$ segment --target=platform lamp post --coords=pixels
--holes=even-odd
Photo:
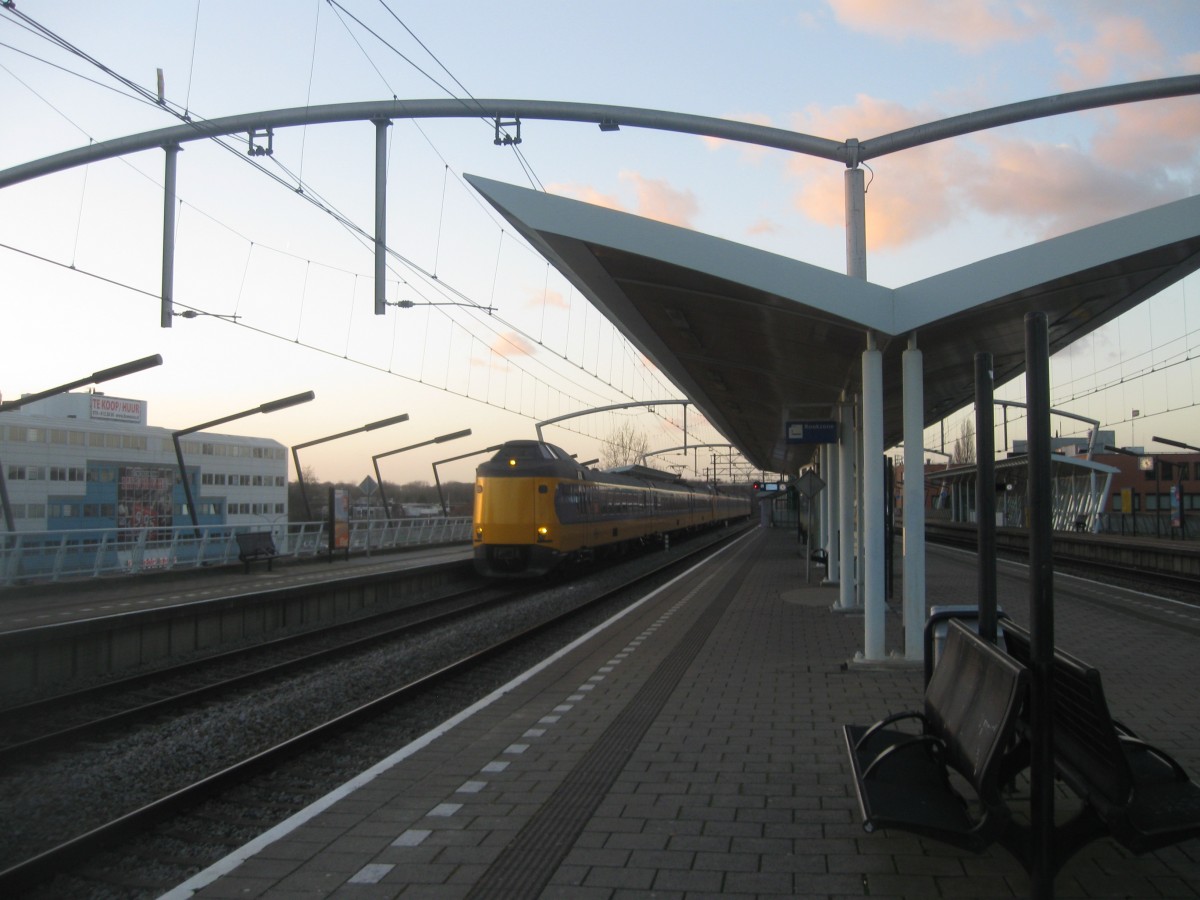
[[[24,405],[64,393],[68,393],[76,388],[111,380],[161,365],[163,361],[161,355],[156,354],[94,372],[89,376],[33,394],[25,395],[15,400],[0,402],[0,413],[16,410]],[[0,464],[0,504],[3,508],[6,531],[16,532],[8,496],[3,466]]]
[[[384,503],[385,515],[389,520],[392,518],[384,484],[377,461],[382,458],[426,446],[443,443],[471,435],[472,431],[468,428],[460,431],[443,435],[427,440],[393,450],[374,455],[372,461],[377,481],[380,488],[380,493]]]
[[[291,448],[293,460],[302,499],[304,503],[307,520],[312,521],[312,516],[298,456],[298,450],[360,433],[368,432],[409,420],[409,414],[402,414],[392,417],[332,435],[312,440],[295,445]]]
[[[494,445],[483,449],[462,454],[449,458],[436,461],[432,464],[435,481],[440,503],[444,517],[448,517],[448,507],[443,493],[438,470],[440,464],[456,461],[485,453],[492,452],[499,450],[504,445]]]
[[[1183,538],[1186,538],[1185,515],[1183,503],[1182,482],[1183,478],[1181,473],[1180,478],[1175,482],[1179,487],[1179,523],[1180,533]],[[1195,452],[1200,452],[1200,448],[1186,443],[1153,435],[1152,441]],[[1156,458],[1156,476],[1160,468],[1160,464]]]
[[[315,398],[315,394],[312,390],[265,403],[259,406],[184,429],[172,432],[172,439],[191,521],[194,529],[198,528],[198,518],[195,505],[186,471],[180,440],[182,436],[206,430],[242,418],[261,413],[266,414],[308,402]]]
[[[1157,468],[1156,463],[1152,456],[1132,450],[1127,449],[1110,445],[1105,445],[1104,449],[1109,452],[1132,457],[1138,460],[1138,470],[1143,472],[1143,460],[1150,460],[1152,464]],[[1136,513],[1133,520],[1133,533],[1136,537],[1137,531]],[[1122,517],[1122,535],[1124,532],[1124,514]],[[1156,510],[1156,534],[1157,532],[1157,508]],[[1128,512],[1135,513],[1132,509]]]

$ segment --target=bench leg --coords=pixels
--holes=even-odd
[[[1051,849],[1050,857],[1051,877],[1056,877],[1061,868],[1078,852],[1093,841],[1110,834],[1109,829],[1089,805],[1085,804],[1068,820],[1054,828],[1054,845]],[[1010,821],[999,842],[1022,866],[1029,873],[1033,859],[1033,831],[1031,826]]]

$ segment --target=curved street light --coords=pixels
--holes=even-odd
[[[294,445],[291,449],[295,469],[302,499],[304,503],[307,519],[311,521],[312,516],[298,456],[298,450],[322,443],[331,441],[362,432],[368,432],[409,420],[409,415],[405,413],[335,434]]]
[[[242,418],[256,414],[266,414],[311,401],[315,398],[315,392],[309,391],[265,403],[253,408],[218,418],[214,420],[173,432],[172,438],[189,514],[194,529],[198,527],[198,518],[195,505],[186,471],[180,440],[182,436],[205,430]]]
[[[385,516],[391,520],[390,506],[387,498],[383,480],[380,473],[378,462],[380,458],[397,454],[422,447],[446,442],[468,436],[473,432],[469,428],[460,431],[439,436],[428,440],[374,455],[372,461],[381,496],[384,502]]]

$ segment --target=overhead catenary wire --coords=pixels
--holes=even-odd
[[[301,175],[289,171],[276,156],[271,157],[273,163],[283,171],[287,172],[292,181],[288,181],[271,172],[256,159],[243,155],[239,149],[230,145],[228,141],[218,136],[210,138],[221,147],[234,154],[241,162],[249,164],[281,185],[298,194],[353,233],[357,234],[361,240],[374,241],[367,232],[338,210],[332,203],[327,201],[316,192],[310,186],[306,189],[304,180]],[[176,107],[168,102],[162,103],[157,102],[157,98],[131,80],[121,76],[113,70],[47,29],[39,25],[34,29],[47,39],[81,58],[90,62],[128,87],[133,91],[135,99],[139,99],[143,102],[165,109],[186,122],[195,124],[187,110]],[[388,248],[388,252],[410,269],[419,272],[429,280],[436,284],[439,290],[444,288],[468,305],[480,306],[477,302],[458,291],[434,274],[426,272],[411,260],[407,259],[392,248]],[[532,337],[506,321],[506,324],[526,339],[532,340]],[[588,371],[585,360],[576,368],[596,377],[595,373]],[[423,74],[444,90],[442,85],[418,67],[413,64]],[[332,0],[328,0],[332,6],[343,8]],[[565,353],[563,359],[570,363],[569,357]],[[380,38],[381,42],[390,47],[390,44]],[[456,178],[461,186],[461,181],[456,174]],[[408,60],[404,55],[400,54],[401,58]],[[32,23],[26,16],[21,17]],[[476,202],[481,203],[476,196]],[[527,248],[531,253],[533,248]],[[422,48],[427,50],[422,43]],[[490,217],[495,222],[494,216]],[[449,166],[445,163],[448,171]]]

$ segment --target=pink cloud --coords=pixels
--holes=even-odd
[[[1069,146],[1047,144],[989,134],[980,136],[988,155],[964,185],[969,202],[986,213],[1033,225],[1046,237],[1071,231],[1182,197],[1178,187],[1158,177],[1155,167],[1132,170],[1111,166],[1095,155]]]
[[[573,183],[552,183],[547,186],[547,192],[572,198],[587,203],[623,212],[630,211],[617,198],[609,194],[605,194],[590,186]]]
[[[1199,155],[1196,136],[1200,134],[1200,105],[1193,96],[1148,102],[1126,104],[1106,110],[1103,115],[1108,124],[1093,139],[1093,149],[1097,159],[1114,168],[1145,168],[1150,162],[1167,167],[1186,166],[1195,167]]]
[[[490,349],[496,354],[503,357],[526,356],[533,356],[538,348],[517,332],[510,330],[497,335],[490,345]]]
[[[666,180],[646,178],[637,172],[627,170],[619,173],[619,179],[633,188],[635,201],[630,206],[613,195],[603,193],[590,186],[575,184],[554,184],[547,187],[549,191],[589,203],[618,211],[631,213],[682,227],[692,227],[692,221],[698,211],[698,204],[693,193],[687,190],[676,190]]]
[[[529,290],[524,307],[533,309],[545,307],[557,309],[569,309],[569,302],[562,292],[552,289],[535,290]]]
[[[747,233],[753,235],[773,234],[777,233],[781,230],[779,223],[765,218],[761,218],[755,222],[747,229]]]
[[[633,171],[622,171],[619,176],[622,181],[633,186],[636,197],[636,213],[642,216],[682,227],[692,228],[692,221],[698,211],[698,204],[692,190],[676,190],[663,179],[648,179]]]
[[[867,220],[867,242],[870,249],[900,246],[932,231],[940,230],[956,211],[956,201],[949,188],[957,151],[942,142],[884,158],[871,164],[875,176],[868,175]],[[915,110],[860,94],[853,105],[823,110],[811,106],[795,118],[793,127],[800,131],[836,139],[854,137],[864,139],[940,118],[936,112]],[[789,161],[788,171],[803,182],[793,201],[797,209],[822,224],[840,228],[845,226],[844,170],[828,162],[798,155]]]
[[[1057,49],[1058,55],[1072,71],[1063,80],[1064,86],[1074,89],[1093,86],[1128,77],[1146,78],[1154,77],[1160,72],[1165,50],[1143,20],[1130,16],[1107,16],[1096,21],[1090,40],[1062,42]],[[1133,73],[1129,77],[1121,73]]]
[[[1046,28],[1048,19],[1029,4],[1014,4],[1005,0],[908,0],[902,3],[895,0],[826,0],[839,23],[848,28],[897,41],[913,38],[941,42],[974,52],[996,43],[1028,39]]]
[[[1200,152],[1194,138],[1200,131],[1200,109],[1190,97],[1181,99],[1124,105],[1091,113],[1098,125],[1086,146],[1059,145],[1019,138],[1002,129],[933,144],[869,161],[867,202],[867,240],[869,249],[895,248],[941,232],[972,209],[1030,228],[1045,237],[1101,222],[1195,193]],[[941,112],[909,109],[860,95],[854,105],[824,110],[810,107],[795,118],[795,129],[829,137],[858,137],[868,143],[871,137],[944,117]],[[788,162],[788,173],[800,183],[793,199],[796,208],[815,221],[839,229],[845,228],[844,171],[824,161],[798,156]]]

